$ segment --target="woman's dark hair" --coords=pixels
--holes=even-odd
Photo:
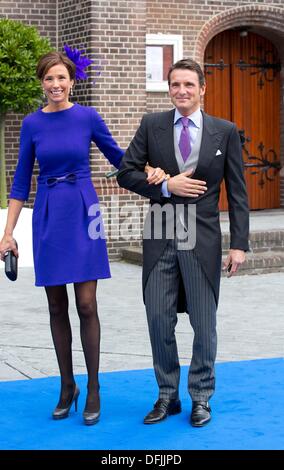
[[[199,84],[201,88],[205,83],[205,77],[203,72],[199,64],[193,60],[191,59],[182,59],[171,66],[168,73],[168,83],[170,87],[171,73],[175,70],[180,69],[191,70],[189,71],[194,71],[197,73],[199,80]]]
[[[75,64],[64,54],[60,52],[53,51],[46,54],[42,56],[39,60],[37,65],[36,74],[39,80],[43,80],[44,77],[50,68],[54,66],[59,64],[63,64],[67,69],[71,80],[75,80],[76,68]]]

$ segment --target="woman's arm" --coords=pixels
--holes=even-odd
[[[99,115],[94,108],[92,111],[92,117],[93,121],[92,125],[93,131],[93,139],[98,147],[109,161],[117,168],[119,168],[120,164],[124,151],[121,149],[113,138],[106,125],[100,115]],[[154,184],[156,185],[161,183],[165,180],[167,176],[163,170],[159,168],[154,168],[147,164],[144,170],[147,175],[147,180],[149,184]]]
[[[6,224],[3,237],[0,243],[0,258],[3,262],[5,253],[10,250],[18,257],[18,250],[13,235],[14,228],[15,228],[21,211],[25,201],[28,200],[30,190],[32,173],[35,160],[35,150],[32,136],[31,119],[31,115],[26,117],[23,121],[21,129],[20,138],[19,155],[18,162],[13,181],[9,198],[10,199]]]
[[[109,161],[113,165],[118,169],[120,165],[121,160],[124,154],[124,150],[122,150],[112,136],[109,130],[101,116],[97,112],[94,108],[91,109],[92,129],[92,139],[95,143],[99,149]]]
[[[13,237],[13,232],[15,228],[21,211],[25,201],[15,199],[11,199],[9,203],[7,219],[3,237],[0,243],[0,251],[1,259],[3,262],[5,253],[10,250],[14,252],[14,253],[18,258],[18,252],[17,247],[15,241]]]

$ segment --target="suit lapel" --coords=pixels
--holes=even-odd
[[[201,178],[207,171],[212,161],[212,159],[216,157],[216,153],[219,148],[223,135],[215,126],[213,117],[208,115],[202,111],[203,119],[203,131],[200,150],[199,155],[198,164],[196,169],[194,173],[194,178],[197,179]]]
[[[174,129],[173,128],[174,116],[175,110],[163,113],[160,118],[153,131],[155,136],[158,148],[162,159],[161,168],[166,169],[166,171],[172,175],[176,175],[179,174],[179,170],[175,155],[174,142],[173,133]]]

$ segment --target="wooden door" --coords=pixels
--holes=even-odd
[[[245,175],[248,191],[250,209],[259,209],[276,208],[280,206],[280,184],[279,179],[280,157],[280,64],[277,50],[269,40],[256,34],[248,32],[246,36],[240,35],[240,31],[227,30],[214,37],[208,45],[205,54],[205,72],[207,87],[204,103],[205,111],[210,114],[236,122],[243,139],[243,157],[245,165]],[[223,182],[220,198],[220,210],[227,210],[227,203],[225,187]]]

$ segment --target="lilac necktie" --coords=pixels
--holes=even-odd
[[[182,117],[181,120],[183,127],[180,137],[179,144],[180,151],[184,162],[186,161],[190,154],[191,150],[190,138],[189,131],[188,126],[189,128],[189,119],[186,117]]]

